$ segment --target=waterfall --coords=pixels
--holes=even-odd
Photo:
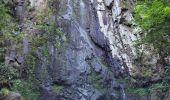
[[[73,9],[71,5],[71,1],[69,0],[67,2],[67,13],[64,15],[63,16],[64,19],[66,19],[70,20],[71,18],[72,12],[73,14]]]
[[[128,100],[124,89],[124,86],[121,86],[122,98],[122,100]]]
[[[80,1],[80,21],[81,25],[83,25],[85,20],[85,11],[86,13],[85,9],[85,5],[83,1],[81,0]]]

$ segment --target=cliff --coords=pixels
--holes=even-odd
[[[4,55],[5,59],[4,60],[6,66],[7,64],[18,71],[14,73],[19,73],[19,79],[27,80],[31,77],[35,77],[36,83],[31,79],[30,83],[37,84],[38,91],[39,93],[38,100],[134,100],[138,99],[145,100],[157,100],[153,98],[158,98],[156,94],[140,96],[127,92],[129,85],[128,85],[120,80],[126,81],[126,79],[131,80],[136,89],[136,87],[141,88],[148,86],[148,82],[154,83],[159,82],[164,71],[158,64],[158,60],[159,56],[152,49],[144,48],[148,49],[143,60],[138,61],[138,56],[133,42],[139,37],[136,33],[138,29],[135,26],[133,19],[133,6],[136,0],[24,0],[12,1],[14,8],[13,15],[18,25],[16,29],[19,30],[17,34],[22,34],[21,39],[17,39],[15,42],[11,41],[6,45],[9,45]],[[137,81],[144,77],[148,77],[143,81]],[[154,66],[154,68],[151,72],[149,66]],[[149,75],[146,73],[149,69]],[[152,74],[157,70],[156,74]],[[25,99],[29,100],[29,98]]]

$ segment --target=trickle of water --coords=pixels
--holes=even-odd
[[[122,100],[128,100],[123,86],[121,86],[122,96]]]
[[[67,2],[67,13],[64,15],[63,16],[64,19],[66,19],[70,20],[71,18],[72,12],[73,14],[73,9],[71,5],[71,1],[69,0]]]
[[[84,22],[85,18],[84,19],[85,15],[85,11],[86,13],[85,9],[85,5],[83,1],[81,0],[80,1],[80,19],[81,17],[80,21],[83,26]]]

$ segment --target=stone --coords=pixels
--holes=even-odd
[[[105,5],[109,7],[114,0],[104,0],[105,4]]]
[[[21,95],[21,94],[13,92],[9,93],[3,100],[24,100],[22,96]]]
[[[128,72],[130,71],[129,68],[133,68],[133,60],[135,55],[133,46],[133,42],[136,38],[134,34],[134,30],[130,26],[132,15],[128,8],[124,8],[127,6],[121,6],[121,2],[127,2],[120,0],[57,0],[57,2],[53,2],[53,0],[51,0],[52,11],[57,11],[57,13],[52,13],[49,17],[50,20],[43,20],[47,23],[47,27],[52,22],[56,23],[57,27],[59,27],[62,33],[61,35],[64,39],[57,38],[57,41],[52,41],[57,36],[51,36],[45,44],[49,53],[48,57],[43,56],[43,47],[41,46],[37,47],[38,49],[36,53],[35,66],[35,74],[37,79],[41,81],[40,92],[41,100],[105,100],[114,100],[118,99],[117,97],[123,98],[125,93],[120,87],[121,85],[116,81],[115,77],[127,76]],[[23,41],[22,52],[18,55],[25,56],[20,59],[16,57],[18,56],[15,44],[12,51],[7,54],[6,59],[7,63],[17,60],[17,64],[24,62],[24,57],[28,54],[31,43],[28,38],[24,38]],[[29,0],[31,8],[32,7],[36,9],[32,11],[31,10],[32,16],[33,19],[37,17],[36,14],[48,11],[49,8],[47,3],[43,0]],[[102,86],[102,90],[98,89],[93,85],[97,83],[93,83],[89,81],[89,76],[93,71],[102,78],[95,80],[101,83],[96,84]],[[28,20],[26,15],[24,18],[33,24],[24,23],[33,30],[28,30],[30,34],[26,34],[29,36],[34,36],[33,33],[38,34],[43,34],[36,31],[34,24],[34,20]],[[64,87],[63,90],[57,93],[53,92],[51,88],[54,84]],[[17,10],[17,14],[22,20],[23,14],[25,9],[18,4]],[[59,47],[55,48],[55,43],[59,43]],[[20,97],[17,93],[15,96]],[[17,100],[22,100],[20,99],[14,99]],[[121,92],[122,94],[117,93]]]

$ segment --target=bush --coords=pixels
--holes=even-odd
[[[52,90],[57,93],[61,91],[61,89],[62,91],[64,87],[59,85],[54,85],[53,87],[52,85]]]
[[[2,88],[0,91],[0,97],[3,96],[7,96],[10,92],[7,88]]]
[[[18,70],[10,66],[4,65],[6,64],[1,63],[0,66],[0,77],[1,75],[0,80],[3,81],[10,81],[11,80],[19,77],[19,73]]]
[[[170,43],[169,39],[170,23],[170,4],[165,0],[145,0],[145,1],[137,3],[134,10],[135,12],[135,18],[134,16],[135,21],[137,24],[141,29],[140,33],[143,33],[138,41],[138,44],[139,46],[144,44],[147,45],[153,46],[157,51],[161,57],[164,57],[170,54]]]
[[[12,80],[13,85],[11,90],[15,92],[17,92],[21,93],[24,98],[24,100],[38,100],[39,95],[39,91],[38,93],[39,86],[35,83],[35,80],[25,80],[27,81],[23,80],[17,79],[19,80]]]
[[[90,82],[94,87],[95,88],[99,90],[103,90],[104,88],[102,81],[103,81],[101,76],[95,72],[91,72],[91,73],[88,78]]]

